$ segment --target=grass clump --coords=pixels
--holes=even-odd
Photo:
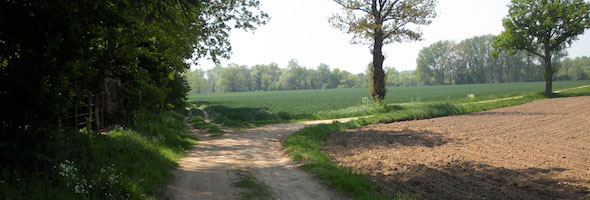
[[[244,170],[236,170],[235,173],[238,177],[238,181],[234,183],[234,186],[240,188],[245,189],[245,192],[240,193],[240,200],[249,200],[253,199],[262,200],[268,200],[272,199],[272,193],[268,186],[261,182],[251,175],[248,171]]]
[[[110,131],[108,135],[90,132],[63,131],[57,130],[41,134],[34,134],[35,137],[43,137],[43,140],[31,140],[43,142],[33,144],[37,147],[29,152],[36,153],[22,153],[17,157],[13,158],[3,155],[7,164],[0,167],[0,199],[153,199],[163,194],[160,188],[170,180],[170,169],[177,166],[177,161],[195,141],[187,132],[183,122],[184,115],[171,111],[158,114],[146,115],[126,128],[117,128]],[[11,151],[10,147],[2,146],[3,154]]]
[[[525,95],[521,98],[498,101],[491,101],[487,103],[457,103],[453,104],[443,102],[403,104],[392,112],[380,114],[344,123],[335,122],[331,124],[317,125],[304,128],[287,137],[284,142],[284,146],[289,152],[289,156],[296,161],[303,163],[302,168],[313,173],[333,189],[344,192],[355,199],[413,199],[413,197],[400,194],[399,193],[394,196],[380,191],[364,176],[355,172],[351,169],[339,167],[333,162],[328,154],[321,149],[325,146],[324,140],[337,132],[377,123],[388,123],[398,121],[424,119],[443,116],[463,114],[481,111],[526,103],[534,100],[550,98],[590,95],[590,87],[587,87],[568,91],[557,94],[550,94],[540,93]]]
[[[268,109],[262,108],[245,108],[243,107],[239,108],[231,107],[220,105],[208,105],[201,102],[194,102],[198,104],[203,104],[202,106],[205,111],[210,114],[210,120],[215,123],[234,128],[242,129],[245,128],[252,128],[264,125],[270,124],[274,124],[284,122],[288,122],[291,117],[285,113],[271,113]]]
[[[224,135],[224,131],[212,124],[208,123],[203,120],[202,116],[197,115],[193,115],[192,117],[191,115],[189,122],[193,127],[204,131],[208,133],[210,133],[209,137],[219,137]]]

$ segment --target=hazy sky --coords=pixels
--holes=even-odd
[[[300,65],[313,69],[321,63],[327,64],[333,68],[339,68],[355,73],[363,72],[372,58],[370,53],[369,46],[350,44],[351,35],[346,34],[330,26],[327,19],[334,13],[342,12],[339,5],[330,0],[261,0],[262,9],[272,17],[268,24],[258,28],[255,32],[245,32],[241,30],[232,30],[230,38],[233,50],[231,59],[221,61],[224,66],[230,63],[252,66],[258,64],[266,64],[274,62],[284,69],[290,59],[297,59]],[[458,42],[470,37],[488,34],[498,34],[503,30],[501,19],[507,15],[509,0],[439,0],[436,10],[438,15],[431,25],[421,27],[424,40],[417,42],[395,43],[384,46],[385,61],[384,66],[392,66],[399,70],[410,70],[415,69],[417,55],[420,49],[440,40],[453,40]],[[590,55],[590,29],[584,35],[580,37],[568,51],[570,57]],[[214,66],[211,60],[199,60],[197,68],[209,69]]]

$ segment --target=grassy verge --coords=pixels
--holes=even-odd
[[[189,121],[194,128],[199,129],[211,134],[208,136],[213,137],[218,137],[223,136],[224,132],[224,131],[218,128],[218,127],[204,121],[202,117],[197,115],[192,115]]]
[[[195,141],[187,132],[183,123],[184,115],[174,112],[165,112],[155,115],[145,116],[127,128],[120,128],[110,131],[108,135],[91,132],[75,132],[53,131],[44,136],[34,135],[34,137],[44,137],[43,143],[38,143],[32,156],[24,152],[14,159],[21,159],[13,162],[11,166],[0,166],[0,199],[154,199],[162,194],[161,187],[170,181],[170,169],[177,166],[177,161]],[[25,166],[25,162],[33,162],[32,166]]]
[[[189,118],[189,122],[193,127],[194,128],[205,131],[205,132],[209,133],[209,137],[219,137],[224,135],[224,131],[212,124],[208,123],[204,121],[204,114],[202,110],[193,107],[190,110],[192,114],[193,115]]]
[[[235,187],[241,188],[245,190],[244,192],[240,193],[240,199],[243,200],[252,200],[250,199],[263,200],[272,199],[272,193],[268,186],[263,183],[259,181],[254,177],[247,171],[243,170],[236,170],[235,172],[239,179],[234,184]]]
[[[394,196],[382,192],[378,189],[364,176],[355,172],[350,169],[339,167],[332,162],[328,154],[321,150],[324,145],[324,140],[333,133],[347,129],[355,128],[372,124],[409,120],[423,119],[444,116],[469,113],[526,103],[534,100],[559,97],[590,95],[590,87],[586,87],[557,94],[547,95],[541,93],[522,96],[523,98],[477,104],[474,103],[470,104],[429,103],[409,104],[400,105],[395,111],[357,120],[346,123],[335,123],[323,125],[318,125],[304,128],[286,138],[284,145],[289,152],[290,157],[296,161],[304,163],[301,167],[305,170],[311,172],[324,181],[327,185],[336,190],[346,193],[355,199],[413,199],[410,197],[398,194]]]
[[[416,101],[401,103],[392,103],[381,105],[376,105],[370,101],[363,101],[363,104],[348,107],[334,110],[320,110],[304,114],[295,114],[283,112],[275,113],[266,108],[246,107],[232,107],[227,105],[217,104],[213,104],[206,102],[194,102],[211,114],[211,120],[215,123],[236,129],[251,128],[271,124],[287,122],[294,122],[308,120],[316,120],[353,117],[373,115],[377,115],[391,112],[402,109],[407,106],[417,104],[423,105],[432,104],[466,104],[491,100],[527,96],[533,96],[537,94],[533,92],[523,93],[516,93],[494,94],[481,96],[477,96],[471,93],[467,95],[458,97],[453,97],[448,99],[431,101]],[[288,107],[296,107],[296,105],[284,105]]]
[[[201,102],[194,102],[210,114],[210,119],[212,122],[236,129],[252,128],[269,124],[274,124],[284,122],[288,122],[291,117],[289,115],[282,113],[272,113],[266,109],[262,108],[234,108],[218,105],[208,105]]]
[[[200,106],[206,106],[205,110],[212,115],[213,122],[234,128],[248,128],[273,123],[287,122],[295,120],[303,120],[326,119],[370,115],[390,112],[389,108],[376,108],[368,104],[368,94],[366,88],[343,88],[341,89],[310,90],[247,92],[205,94],[194,95],[188,98]],[[519,83],[479,84],[431,86],[397,87],[387,88],[388,94],[384,102],[389,105],[395,105],[411,102],[415,103],[444,102],[467,102],[502,98],[530,93],[543,92],[545,82],[521,82]],[[557,90],[590,84],[588,80],[578,81],[554,81],[554,89]]]

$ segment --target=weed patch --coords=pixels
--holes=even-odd
[[[202,116],[197,115],[195,116],[191,116],[190,120],[189,121],[194,128],[199,129],[211,134],[208,136],[213,137],[219,137],[224,135],[224,131],[220,129],[216,126],[212,124],[208,123],[203,120]]]
[[[272,193],[268,186],[263,183],[259,181],[246,170],[235,170],[235,174],[238,176],[238,180],[234,184],[234,186],[240,188],[245,189],[245,191],[240,194],[240,199],[243,200],[252,200],[250,199],[263,200],[272,199]]]
[[[14,159],[21,159],[21,163],[8,161],[13,164],[0,167],[0,199],[152,199],[163,194],[158,189],[170,181],[170,169],[177,166],[176,162],[195,141],[187,132],[183,122],[184,115],[174,112],[166,112],[156,115],[146,115],[128,128],[120,128],[110,131],[108,135],[104,135],[91,132],[85,133],[73,131],[53,131],[44,136],[43,143],[36,144],[43,147],[33,151],[36,156],[26,156]],[[29,166],[22,165],[29,162]]]

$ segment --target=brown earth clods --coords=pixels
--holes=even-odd
[[[430,119],[369,126],[337,133],[328,139],[326,149],[338,164],[365,174],[381,188],[393,194],[407,194],[424,199],[590,199],[590,97],[577,97],[542,100],[520,105],[471,114]]]

